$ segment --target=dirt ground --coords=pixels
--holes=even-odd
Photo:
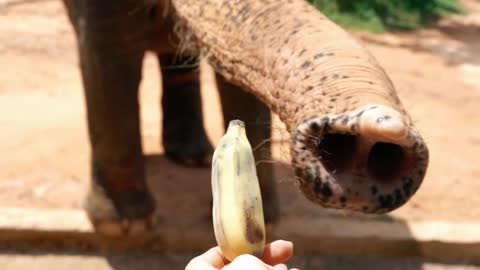
[[[79,208],[88,184],[89,148],[86,131],[85,110],[73,33],[60,1],[50,0],[23,4],[5,5],[0,2],[0,205],[6,207],[62,208]],[[480,143],[480,5],[467,0],[469,14],[455,17],[444,21],[434,28],[413,33],[374,35],[358,33],[359,37],[384,66],[398,88],[400,97],[418,125],[430,148],[431,161],[424,184],[411,202],[390,215],[409,220],[417,219],[444,220],[459,222],[480,221],[480,168],[478,164]],[[154,57],[148,54],[145,59],[141,92],[143,145],[146,155],[161,155],[162,151],[160,140],[162,115],[159,108],[160,92],[158,67]],[[203,75],[204,80],[202,92],[204,102],[205,124],[211,141],[215,144],[223,133],[220,110],[211,72],[207,70]],[[278,119],[275,123],[274,159],[280,163],[288,161],[288,139]],[[291,190],[296,188],[289,172],[277,171],[278,184]],[[168,171],[155,181],[175,181],[176,166],[162,159]]]

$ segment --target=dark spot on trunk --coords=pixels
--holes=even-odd
[[[319,123],[314,122],[313,121],[310,125],[311,130],[316,133],[320,130],[320,128],[318,124]]]
[[[311,62],[307,60],[307,61],[304,62],[301,66],[302,69],[304,69],[308,68],[311,64]]]
[[[333,192],[331,188],[329,183],[324,183],[319,182],[315,183],[315,189],[316,193],[322,195],[322,197],[326,198],[326,199],[330,198],[333,194]]]
[[[400,189],[396,189],[395,192],[395,196],[396,202],[398,205],[402,203],[403,203],[404,199],[403,200],[403,196]]]
[[[314,57],[314,60],[317,60],[323,57],[325,55],[322,53],[318,53],[320,54],[316,54]]]
[[[413,179],[409,178],[403,178],[403,183],[402,188],[404,193],[406,197],[409,197],[413,188]]]
[[[390,195],[383,196],[379,196],[379,202],[381,207],[385,209],[391,209],[393,206],[394,200],[393,202],[393,197],[389,194]]]
[[[412,146],[411,148],[413,152],[414,151],[415,152],[418,146],[418,142],[416,140],[415,142]]]

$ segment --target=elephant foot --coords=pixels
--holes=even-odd
[[[148,192],[133,191],[128,195],[118,196],[116,199],[124,197],[122,201],[114,201],[108,197],[104,189],[97,184],[93,184],[84,202],[84,208],[96,232],[103,235],[111,237],[132,236],[144,235],[153,229],[154,225],[154,205],[153,200]]]
[[[212,146],[206,138],[201,138],[200,136],[196,136],[192,134],[192,138],[189,138],[188,141],[176,142],[164,142],[165,152],[167,157],[174,162],[185,166],[192,167],[207,167],[211,165],[213,150]]]
[[[213,148],[207,137],[202,121],[202,113],[200,107],[200,99],[196,81],[175,87],[175,89],[171,88],[164,95],[164,115],[165,113],[163,136],[163,144],[166,156],[171,160],[182,165],[192,167],[209,167],[211,163],[213,152]]]

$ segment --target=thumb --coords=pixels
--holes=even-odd
[[[256,257],[251,255],[240,255],[240,256],[236,258],[229,264],[222,269],[225,270],[243,270],[247,269],[252,270],[273,270],[273,267],[270,266],[266,264],[262,261]]]

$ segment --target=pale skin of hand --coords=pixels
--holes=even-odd
[[[185,270],[243,270],[247,269],[254,270],[288,270],[287,266],[283,263],[293,255],[293,243],[288,241],[281,240],[277,240],[265,246],[263,257],[260,259],[251,255],[241,255],[231,262],[225,259],[219,247],[215,247],[202,254],[192,259],[187,266]],[[290,269],[294,270],[298,269]]]

